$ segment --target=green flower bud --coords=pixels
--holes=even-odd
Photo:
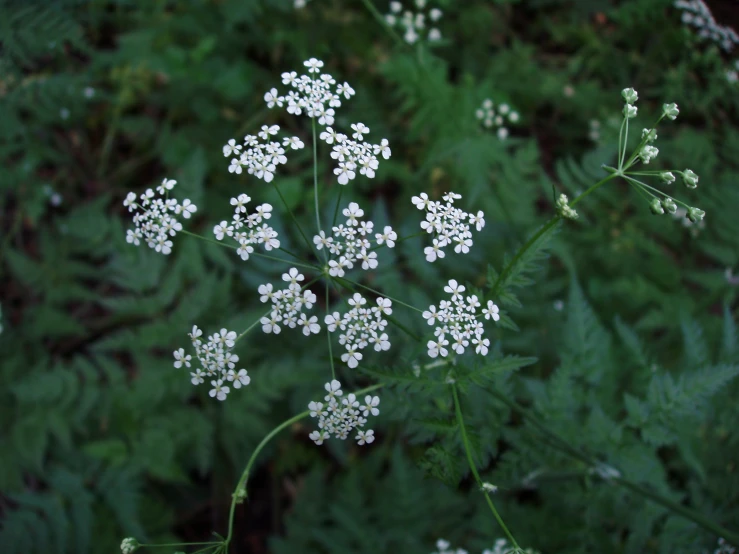
[[[665,184],[669,184],[673,183],[676,179],[673,173],[668,171],[664,171],[659,174],[659,176],[661,179]]]
[[[122,554],[131,554],[139,548],[140,544],[135,538],[130,537],[123,539],[120,547]]]
[[[671,214],[675,214],[677,210],[677,205],[671,198],[667,198],[662,200],[662,206],[664,210]]]
[[[686,169],[682,174],[685,184],[687,187],[692,189],[697,187],[697,185],[699,178],[697,174],[695,174],[691,169]]]
[[[632,104],[636,102],[638,98],[638,92],[633,88],[626,88],[622,90],[622,96],[628,104]]]
[[[658,198],[654,198],[651,202],[650,205],[650,209],[654,215],[660,215],[664,214],[664,210],[662,207],[660,200]]]
[[[704,211],[698,208],[694,207],[689,207],[686,215],[689,220],[694,223],[703,220],[705,213]]]
[[[667,117],[672,120],[675,120],[678,114],[679,114],[679,110],[676,103],[672,103],[668,104],[663,104],[663,115]]]
[[[659,151],[657,148],[649,145],[643,147],[639,153],[639,157],[640,157],[643,163],[647,164],[654,158],[658,155]]]
[[[637,107],[633,106],[629,104],[625,104],[623,109],[623,113],[626,118],[629,119],[636,117],[637,113]]]
[[[648,143],[654,142],[657,138],[657,136],[656,129],[643,129],[642,134],[642,139],[646,139]]]

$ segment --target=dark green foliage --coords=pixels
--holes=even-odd
[[[391,353],[368,352],[357,371],[336,365],[346,392],[384,382],[374,444],[332,441],[317,449],[307,437],[315,421],[302,420],[285,430],[262,450],[248,482],[248,500],[237,511],[231,552],[430,552],[439,537],[477,553],[502,535],[472,477],[461,441],[450,384],[457,387],[473,459],[484,480],[499,486],[493,501],[520,544],[548,553],[691,554],[712,550],[717,537],[703,526],[619,482],[615,475],[739,533],[737,276],[739,265],[737,86],[725,78],[734,59],[684,29],[672,1],[441,1],[443,41],[432,48],[399,46],[359,1],[313,0],[300,12],[290,0],[0,1],[0,454],[0,553],[77,554],[117,552],[123,536],[156,543],[211,540],[211,531],[225,533],[233,487],[256,446],[270,430],[320,397],[329,373],[325,336],[247,334],[236,350],[253,381],[222,405],[191,385],[187,369],[173,369],[171,351],[186,346],[190,328],[243,330],[266,311],[255,292],[258,284],[278,281],[285,266],[263,259],[240,260],[229,250],[179,234],[169,257],[124,242],[131,217],[120,204],[128,191],[140,192],[167,177],[179,180],[175,194],[200,206],[185,228],[206,236],[229,211],[228,199],[243,192],[275,206],[274,223],[286,248],[303,253],[303,244],[273,188],[246,175],[230,175],[221,145],[275,122],[310,145],[310,125],[263,105],[263,94],[309,57],[322,58],[334,76],[358,91],[337,113],[336,129],[362,120],[375,138],[388,137],[394,154],[373,180],[359,178],[343,190],[342,202],[359,201],[378,227],[391,224],[401,237],[417,233],[421,214],[409,203],[412,195],[458,192],[467,211],[485,211],[486,225],[469,253],[427,264],[422,253],[430,238],[415,237],[380,255],[380,269],[366,274],[365,284],[421,309],[438,302],[450,277],[501,307],[501,321],[488,327],[491,349],[485,359],[467,353],[452,364],[427,358],[425,344],[433,330],[414,312],[394,304]],[[708,212],[703,226],[666,216],[655,217],[626,182],[610,181],[577,204],[579,220],[551,222],[556,194],[573,198],[603,178],[616,157],[621,87],[639,89],[639,123],[630,128],[630,145],[657,116],[664,101],[679,103],[679,119],[659,126],[659,156],[649,168],[690,167],[700,175],[700,188],[674,193]],[[309,235],[314,230],[311,154],[297,152],[275,181]],[[483,130],[473,114],[485,98],[508,103],[522,115],[506,142]],[[324,144],[318,147],[323,222],[332,219],[337,186]],[[601,122],[599,139],[587,138],[591,119]],[[374,2],[383,14],[389,2]]]

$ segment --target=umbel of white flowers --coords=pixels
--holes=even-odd
[[[348,394],[344,399],[339,380],[333,380],[325,384],[326,395],[324,399],[325,403],[313,401],[309,403],[310,417],[318,419],[319,429],[310,433],[309,438],[319,445],[331,437],[346,440],[353,430],[358,429],[355,437],[359,445],[372,443],[375,439],[373,430],[364,430],[368,417],[379,415],[379,397],[368,395],[364,397],[364,404],[360,404],[360,400],[353,394]]]
[[[480,108],[476,109],[476,117],[486,129],[496,129],[496,134],[501,141],[506,139],[509,134],[508,128],[505,126],[506,122],[516,124],[520,118],[518,112],[511,109],[509,105],[505,103],[501,103],[497,108],[497,114],[495,110],[493,101],[487,97],[483,102]]]
[[[431,8],[427,13],[426,11],[428,4],[427,0],[414,0],[413,3],[416,11],[404,9],[403,3],[398,1],[390,1],[390,12],[385,17],[387,24],[391,26],[400,28],[403,32],[403,39],[409,44],[414,44],[419,40],[424,38],[431,43],[441,40],[442,36],[438,28],[427,25],[427,19],[434,23],[439,21],[443,14],[441,10],[437,8]]]

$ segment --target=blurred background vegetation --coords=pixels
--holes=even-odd
[[[708,212],[703,225],[651,212],[624,183],[610,183],[578,206],[580,221],[563,227],[512,314],[520,331],[498,329],[495,351],[538,358],[536,363],[495,381],[495,389],[529,407],[568,440],[669,498],[739,532],[738,417],[736,303],[739,263],[738,84],[726,77],[736,60],[680,22],[682,13],[667,0],[428,0],[443,11],[441,41],[431,46],[399,45],[359,0],[312,0],[301,10],[290,0],[1,0],[0,5],[0,274],[0,552],[5,553],[114,553],[125,535],[149,542],[201,541],[225,527],[232,488],[257,443],[278,423],[304,409],[326,378],[325,342],[248,337],[237,351],[253,378],[249,388],[220,405],[172,366],[171,351],[185,345],[190,327],[244,329],[262,310],[255,287],[276,277],[282,268],[259,258],[244,263],[215,246],[181,235],[168,258],[124,242],[130,217],[121,204],[127,192],[154,186],[167,176],[200,208],[188,229],[205,234],[230,211],[227,199],[242,192],[276,207],[276,226],[289,245],[299,243],[273,190],[247,175],[229,175],[221,146],[274,122],[309,142],[308,123],[264,108],[263,94],[311,56],[326,61],[326,70],[358,92],[338,113],[337,127],[359,120],[390,141],[394,155],[373,180],[358,178],[344,192],[404,236],[416,232],[419,217],[409,198],[416,193],[460,192],[468,210],[485,210],[487,225],[469,255],[426,265],[420,240],[404,242],[395,259],[370,276],[371,285],[423,307],[435,302],[446,278],[484,285],[488,271],[553,214],[552,187],[573,197],[603,176],[600,164],[614,162],[623,87],[638,89],[641,126],[651,125],[665,101],[679,104],[679,120],[660,126],[656,167],[691,168],[701,176],[699,189],[676,194]],[[347,443],[315,447],[307,437],[311,424],[298,424],[269,444],[251,478],[248,501],[237,510],[235,552],[428,553],[440,536],[475,553],[502,536],[470,479],[452,433],[433,417],[432,407],[449,411],[449,392],[398,387],[384,391],[375,444],[361,449]],[[511,409],[480,388],[467,390],[465,406],[478,438],[483,477],[501,487],[495,502],[520,543],[548,553],[697,553],[712,549],[717,537],[696,523],[589,473],[588,468],[554,451]],[[313,171],[307,149],[282,168],[278,180],[290,206],[309,219]],[[481,127],[474,114],[485,98],[510,104],[522,115],[505,142]],[[710,2],[720,24],[739,24],[737,5]],[[338,190],[324,149],[320,174],[327,196]],[[343,370],[349,391],[374,380]],[[398,353],[407,374],[417,352],[408,347]],[[383,15],[390,2],[374,0]]]

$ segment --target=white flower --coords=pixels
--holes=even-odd
[[[196,386],[203,383],[204,381],[204,375],[205,375],[200,368],[197,368],[195,372],[190,372],[191,378],[191,383]]]
[[[300,317],[299,324],[303,326],[303,335],[308,336],[312,333],[317,335],[320,331],[320,326],[317,322],[317,316],[312,316],[309,320],[305,314],[301,314]]]
[[[233,381],[234,388],[238,389],[249,384],[251,380],[246,369],[240,369],[238,373],[234,373],[234,371],[230,370],[228,375],[229,381]]]
[[[301,285],[297,284],[306,278],[295,268],[290,268],[289,272],[282,275],[282,280],[290,283],[290,288],[294,289],[296,286],[298,291]]]
[[[264,99],[267,104],[268,108],[272,108],[276,105],[279,107],[283,107],[284,97],[278,95],[277,89],[273,88],[264,95]]]
[[[351,128],[355,131],[352,135],[352,139],[353,138],[360,141],[363,140],[363,135],[369,133],[370,129],[360,122],[361,123],[351,124]]]
[[[294,150],[300,149],[304,148],[304,144],[299,137],[294,136],[292,137],[286,137],[283,141],[283,146],[290,146]]]
[[[369,430],[365,432],[361,430],[357,434],[356,439],[359,445],[369,444],[373,442],[375,437],[374,436],[374,430]]]
[[[229,387],[223,385],[223,380],[220,379],[211,381],[211,384],[214,388],[208,392],[211,397],[216,397],[218,400],[223,401],[225,400],[229,392]]]
[[[492,319],[497,322],[500,318],[498,306],[493,303],[494,302],[489,300],[487,303],[487,308],[484,308],[482,311],[486,320]]]
[[[379,415],[379,409],[376,407],[380,404],[380,400],[378,396],[374,396],[367,395],[365,398],[365,404],[361,408],[363,416],[366,417],[370,414],[374,416]]]
[[[361,218],[364,214],[364,212],[356,202],[351,202],[348,207],[343,210],[342,214],[348,218],[348,224],[354,226],[358,225],[357,218]]]
[[[341,96],[342,95],[347,99],[348,99],[355,94],[354,89],[347,83],[345,81],[342,85],[338,85],[337,90],[337,94]]]
[[[466,289],[463,285],[459,285],[456,280],[452,279],[448,281],[448,285],[444,287],[444,291],[453,295],[454,300],[462,295],[460,294],[466,290]]]
[[[475,353],[483,355],[487,355],[490,344],[489,340],[486,338],[481,340],[477,338],[472,338],[472,344],[475,345]]]
[[[217,240],[223,240],[224,236],[233,236],[233,227],[228,225],[228,223],[224,220],[219,224],[214,227],[214,233]]]
[[[319,73],[320,69],[324,64],[323,62],[314,58],[310,58],[308,61],[304,62],[304,66],[307,67],[310,73]]]
[[[329,393],[325,398],[326,401],[329,402],[336,397],[342,396],[341,383],[335,379],[325,384],[324,389]]]
[[[181,368],[184,364],[188,369],[190,366],[191,355],[185,355],[185,352],[183,348],[180,348],[173,353],[175,359],[174,366],[176,368]]]

